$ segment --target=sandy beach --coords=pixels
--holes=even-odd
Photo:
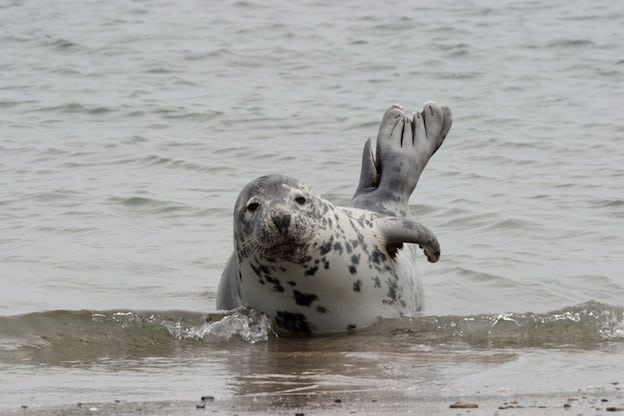
[[[216,398],[203,401],[198,397],[196,401],[160,401],[138,402],[118,401],[108,402],[78,403],[49,407],[38,407],[33,402],[25,408],[0,410],[1,415],[46,415],[53,416],[68,415],[145,415],[149,416],[164,415],[291,415],[407,415],[498,415],[502,416],[523,415],[593,415],[624,414],[624,391],[618,383],[605,386],[582,388],[574,392],[544,393],[536,391],[532,394],[489,396],[478,395],[457,397],[417,398],[403,397],[396,392],[354,393],[299,395],[285,395],[242,397],[223,400]]]

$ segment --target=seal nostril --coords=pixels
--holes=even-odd
[[[291,219],[290,215],[276,215],[272,217],[273,221],[278,230],[279,233],[283,235],[287,232],[289,224]]]

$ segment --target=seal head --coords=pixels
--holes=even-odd
[[[292,178],[280,175],[262,176],[249,183],[241,192],[235,204],[234,233],[235,248],[240,260],[247,258],[253,254],[267,259],[297,261],[304,257],[310,242],[319,231],[319,222],[327,208],[318,197],[307,186]]]

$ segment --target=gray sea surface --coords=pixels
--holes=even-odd
[[[358,392],[409,397],[461,397],[466,394],[514,395],[539,391],[570,391],[624,380],[624,3],[569,1],[299,1],[57,1],[0,1],[0,410],[99,400],[193,400],[208,392],[218,398],[282,396],[292,398],[285,410],[305,408],[314,397]],[[411,200],[411,216],[431,228],[441,241],[442,257],[437,264],[421,263],[426,302],[423,317],[386,322],[356,335],[315,339],[277,339],[267,322],[253,311],[216,313],[215,296],[219,276],[232,248],[232,208],[239,191],[250,180],[270,172],[295,176],[338,205],[348,203],[358,181],[361,149],[367,137],[375,137],[382,114],[393,102],[418,112],[429,99],[449,105],[455,122],[442,148],[430,161]]]

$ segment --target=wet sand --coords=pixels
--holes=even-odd
[[[200,396],[194,401],[159,401],[133,402],[118,400],[110,402],[76,403],[50,407],[37,407],[36,403],[26,404],[19,409],[0,409],[0,415],[60,415],[197,415],[324,415],[402,415],[407,414],[422,415],[591,415],[624,414],[624,388],[616,382],[608,385],[582,388],[574,392],[536,392],[532,394],[487,396],[477,395],[452,397],[452,394],[433,398],[416,398],[392,391],[383,392],[377,391],[372,394],[366,392],[348,393],[295,394],[239,397],[224,399],[208,397],[203,400]]]

